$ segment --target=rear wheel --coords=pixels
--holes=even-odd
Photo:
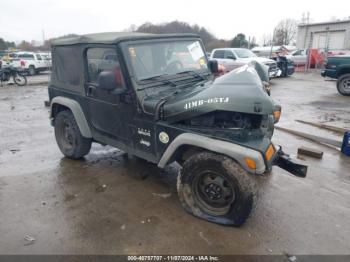
[[[337,84],[337,88],[339,93],[345,96],[350,96],[350,74],[344,74],[338,79]]]
[[[246,221],[255,205],[256,201],[257,188],[255,182],[235,161],[228,157],[208,152],[202,152],[192,156],[184,163],[183,168],[178,178],[178,192],[180,201],[186,211],[198,217],[211,222],[228,225],[240,226]]]
[[[62,153],[67,157],[73,159],[78,159],[88,154],[91,148],[91,143],[92,143],[91,139],[83,137],[80,131],[73,114],[72,115],[71,111],[66,110],[58,113],[55,119],[55,137],[58,145]]]
[[[19,86],[25,86],[27,83],[27,78],[24,76],[17,73],[17,74],[13,76],[13,79],[15,83]]]

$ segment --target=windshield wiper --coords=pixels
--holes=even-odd
[[[190,74],[196,77],[202,79],[200,80],[205,80],[205,77],[193,70],[188,70],[186,71],[182,71],[178,73],[177,74],[177,75],[182,74]]]
[[[165,84],[169,84],[174,87],[178,86],[176,84],[176,83],[168,79],[164,78],[165,74],[161,74],[163,75],[158,75],[142,79],[140,81],[157,80],[158,80],[163,83]],[[136,90],[141,90],[151,87],[151,86],[147,87],[139,88]]]

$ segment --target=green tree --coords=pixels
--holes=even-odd
[[[248,48],[248,44],[249,44],[247,40],[246,41],[246,36],[242,33],[237,34],[232,40],[231,43],[231,47],[235,47],[238,48],[242,47],[244,48]]]
[[[131,26],[127,31],[134,31],[146,33],[164,34],[169,33],[191,33],[198,34],[201,38],[202,39],[204,44],[206,45],[211,42],[217,40],[215,36],[212,34],[205,28],[195,24],[196,25],[191,25],[185,22],[177,21],[173,21],[171,22],[160,24],[153,24],[149,22],[147,22],[143,24],[136,28],[135,26]]]
[[[35,49],[33,45],[30,43],[24,40],[17,46],[19,48],[17,49],[28,51],[33,51]]]
[[[15,43],[14,42],[10,42],[6,41],[2,38],[0,38],[0,50],[7,50],[9,48],[13,48],[15,47]]]

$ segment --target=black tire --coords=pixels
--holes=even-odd
[[[28,73],[31,77],[32,76],[36,75],[36,71],[35,66],[31,65],[30,65],[28,69]]]
[[[212,222],[225,225],[238,226],[242,225],[255,207],[257,196],[257,187],[255,182],[251,176],[237,163],[229,157],[209,152],[201,152],[192,156],[186,160],[178,177],[177,188],[180,201],[186,211],[202,219]]]
[[[350,96],[350,74],[343,74],[337,81],[337,88],[339,93],[345,96]]]
[[[27,79],[26,77],[22,75],[17,73],[17,74],[13,76],[13,80],[15,83],[16,84],[19,86],[25,86],[27,83]]]
[[[71,111],[66,110],[58,113],[54,121],[55,138],[60,150],[67,158],[74,159],[78,159],[84,156],[90,152],[92,140],[88,138],[83,137],[75,120],[74,116]]]

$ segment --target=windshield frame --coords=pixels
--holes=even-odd
[[[169,43],[179,42],[198,41],[202,49],[204,54],[203,59],[205,59],[205,62],[208,63],[208,59],[205,54],[206,52],[204,45],[202,41],[199,37],[195,37],[191,36],[192,37],[185,37],[163,38],[157,38],[146,40],[128,41],[121,43],[120,44],[123,55],[129,74],[129,75],[138,85],[142,85],[146,84],[147,80],[148,79],[138,79],[137,75],[135,71],[128,53],[129,47],[131,47],[137,45],[141,45],[155,43],[166,43],[171,42]],[[203,69],[195,70],[193,71],[199,74],[203,74],[203,73],[207,74],[211,73],[208,67],[207,69]],[[175,74],[164,74],[160,76],[169,77],[173,77],[177,75]],[[195,78],[195,76],[192,77]],[[183,70],[186,71],[188,70]],[[153,80],[156,81],[158,80]]]

